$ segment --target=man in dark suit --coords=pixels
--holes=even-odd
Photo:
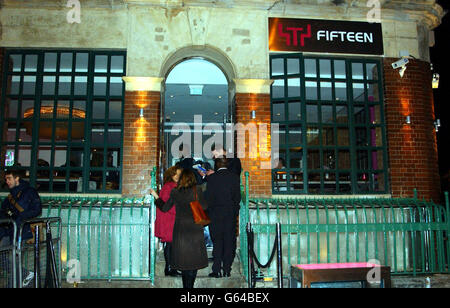
[[[208,177],[206,192],[206,198],[209,206],[208,213],[211,220],[209,227],[213,243],[213,261],[212,272],[208,276],[218,278],[222,276],[226,277],[230,277],[231,267],[235,255],[236,245],[236,228],[237,218],[239,211],[239,206],[241,199],[239,177],[228,169],[228,160],[224,157],[215,160],[215,164],[217,171]]]
[[[213,159],[227,157],[227,169],[238,176],[240,181],[240,176],[242,171],[242,167],[240,159],[236,157],[230,157],[225,150],[222,145],[218,144],[214,144],[211,148],[212,155]],[[216,172],[218,168],[215,164],[214,169],[215,170],[209,170],[204,174],[201,173],[202,177],[205,178],[205,176],[209,176],[215,172]]]

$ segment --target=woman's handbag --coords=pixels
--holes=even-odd
[[[211,221],[203,209],[199,201],[198,202],[196,186],[194,186],[194,201],[190,202],[190,205],[195,223],[204,226],[208,225]]]

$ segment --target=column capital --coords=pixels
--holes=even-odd
[[[128,76],[123,76],[122,78],[126,84],[126,91],[150,91],[161,92],[162,81],[165,79],[161,77],[150,77]]]
[[[271,86],[274,81],[275,80],[269,79],[233,79],[234,82],[236,86],[236,93],[247,93],[266,94],[270,94]]]

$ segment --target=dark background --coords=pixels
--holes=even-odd
[[[433,90],[434,94],[435,110],[436,118],[441,120],[441,126],[437,134],[439,162],[439,170],[441,178],[442,191],[449,191],[450,151],[449,139],[450,129],[450,120],[449,116],[450,106],[450,74],[449,70],[450,66],[450,51],[448,47],[448,43],[450,31],[450,12],[443,19],[441,25],[435,29],[435,46],[431,48],[431,60],[434,69],[432,73],[438,73],[440,76],[440,81],[439,88]],[[439,0],[437,1],[446,11],[450,10],[450,0]]]

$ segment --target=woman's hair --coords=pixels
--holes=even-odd
[[[180,189],[187,189],[192,187],[196,185],[197,183],[194,173],[189,169],[183,169],[182,173],[181,173],[177,188]]]
[[[164,172],[163,179],[163,183],[166,184],[166,183],[173,182],[173,177],[176,175],[177,171],[181,169],[179,166],[173,166],[169,168]]]

